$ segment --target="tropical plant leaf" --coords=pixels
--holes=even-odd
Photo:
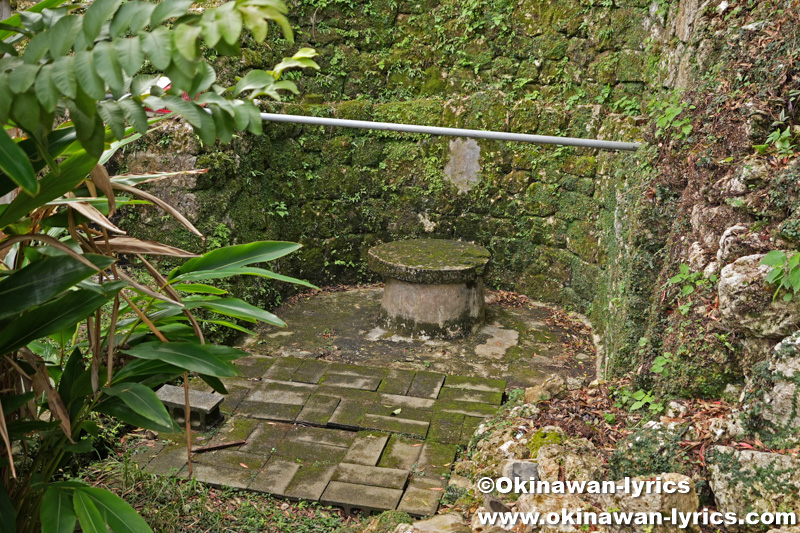
[[[32,195],[38,193],[38,185],[34,171],[29,159],[25,153],[9,135],[4,128],[0,133],[0,170],[8,176],[16,185],[21,186],[23,190]]]
[[[40,512],[40,516],[42,524],[42,533],[74,533],[77,517],[73,505],[73,489],[68,488],[61,484],[52,484],[47,489],[44,495]]]
[[[106,490],[94,487],[84,486],[79,490],[89,496],[100,511],[105,520],[111,527],[114,533],[152,533],[152,531],[143,518],[126,502],[118,496]]]
[[[168,279],[173,280],[179,275],[202,270],[223,270],[245,266],[253,263],[266,262],[279,258],[299,249],[302,245],[295,243],[279,241],[256,241],[256,242],[217,249],[189,261],[170,272]]]
[[[150,388],[139,383],[128,382],[112,386],[101,390],[106,394],[117,397],[140,415],[160,425],[167,426],[171,425],[171,419],[166,409],[161,401]]]
[[[240,275],[251,275],[273,279],[301,285],[318,290],[318,287],[306,281],[272,272],[268,270],[255,267],[240,267],[238,268],[233,268],[217,270],[204,270],[183,274],[174,278],[175,281],[190,281],[201,280],[218,279]]]
[[[172,342],[166,343],[158,341],[154,341],[140,344],[123,351],[125,353],[141,359],[155,359],[166,362],[185,370],[218,377],[233,377],[239,374],[237,369],[231,364],[226,361],[220,360],[218,356],[223,353],[242,357],[248,355],[244,352],[233,348],[202,344],[195,342]]]
[[[81,528],[84,533],[107,533],[105,521],[91,498],[87,494],[80,490],[73,491],[73,506]]]
[[[87,8],[83,22],[83,29],[88,43],[93,43],[100,33],[102,26],[106,21],[110,20],[121,4],[123,0],[96,0]]]
[[[103,243],[107,242],[113,252],[124,254],[134,254],[138,253],[146,255],[163,255],[177,257],[197,257],[197,255],[187,251],[152,241],[141,240],[130,237],[113,237],[107,240],[97,241]]]
[[[174,432],[181,430],[170,418],[170,425],[162,425],[140,414],[135,410],[129,406],[119,398],[110,397],[105,400],[98,403],[94,410],[100,413],[117,418],[126,423],[136,427],[140,427],[162,432]]]
[[[184,300],[184,304],[186,308],[200,307],[228,316],[252,322],[262,321],[280,327],[286,327],[285,323],[275,315],[267,311],[254,306],[240,299],[234,298],[210,298],[201,300]]]

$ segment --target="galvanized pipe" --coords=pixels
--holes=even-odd
[[[608,150],[635,151],[642,145],[638,143],[610,141],[591,139],[537,135],[516,133],[455,128],[426,126],[344,119],[340,119],[269,113],[260,113],[263,121],[353,128],[427,134],[432,135],[490,139],[495,140],[583,147]]]

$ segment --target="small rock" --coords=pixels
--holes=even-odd
[[[668,405],[666,416],[670,418],[679,418],[685,415],[687,411],[687,407],[680,403],[675,401],[671,401]]]
[[[562,398],[566,395],[567,389],[567,385],[564,379],[560,376],[556,374],[552,374],[540,384],[530,387],[525,390],[524,399],[525,403],[534,404],[543,401]]]
[[[452,473],[448,481],[448,487],[452,486],[460,489],[467,490],[473,485],[470,479],[464,476]]]
[[[533,480],[535,481],[539,479],[538,466],[535,461],[527,460],[506,460],[501,467],[501,476],[513,479],[518,478],[524,480]]]
[[[489,494],[484,494],[483,499],[483,503],[484,507],[488,512],[497,513],[506,513],[511,512],[511,509],[500,500],[500,499]]]
[[[581,377],[568,377],[566,381],[568,390],[572,391],[573,390],[577,390],[583,387],[585,383],[585,379]]]
[[[559,480],[562,470],[565,480],[584,481],[601,480],[605,476],[606,468],[594,445],[586,439],[581,438],[567,441],[560,445],[550,444],[543,446],[538,450],[537,459],[537,469],[539,477],[543,480],[552,482]]]
[[[448,513],[450,514],[437,515],[432,518],[411,524],[411,529],[407,529],[402,532],[403,533],[471,533],[470,528],[461,516],[456,513]],[[396,529],[394,533],[401,533],[397,531]]]

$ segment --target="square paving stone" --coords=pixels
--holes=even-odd
[[[220,411],[224,414],[228,415],[232,414],[241,403],[245,396],[250,392],[250,388],[248,388],[237,386],[227,387],[228,394],[224,396],[224,400],[220,406]]]
[[[337,481],[331,481],[321,497],[321,504],[344,508],[345,513],[349,515],[357,511],[376,511],[395,510],[403,494],[402,490],[348,483]]]
[[[403,418],[396,416],[383,416],[371,414],[365,414],[361,421],[361,426],[365,429],[371,429],[395,433],[418,436],[423,439],[426,437],[428,431],[429,423],[425,421],[420,421]]]
[[[226,449],[216,451],[200,453],[193,456],[193,463],[215,466],[222,468],[236,470],[248,470],[251,472],[257,472],[266,463],[268,458],[271,453],[271,449],[265,450],[264,453],[248,453]]]
[[[276,359],[275,362],[269,367],[263,375],[263,378],[276,380],[289,381],[293,375],[306,359],[291,357],[281,357]]]
[[[314,359],[310,359],[304,361],[291,377],[291,381],[296,382],[300,382],[310,384],[317,384],[329,368],[330,363]]]
[[[340,403],[340,399],[332,396],[320,395],[315,394],[310,397],[297,417],[296,421],[300,423],[304,423],[322,426],[326,425]]]
[[[203,464],[198,463],[193,465],[193,477],[198,481],[206,483],[217,487],[224,486],[243,489],[248,487],[257,471],[252,471],[242,468],[236,470],[229,468],[225,468],[213,465]]]
[[[415,477],[421,477],[433,479],[443,479],[451,471],[453,462],[456,456],[458,448],[458,444],[446,444],[426,441],[421,450],[416,466],[415,473]]]
[[[361,422],[369,407],[369,403],[342,399],[328,422],[328,426],[333,427],[354,430],[362,429]]]
[[[237,411],[237,413],[264,420],[270,420],[280,422],[293,422],[302,409],[303,405],[298,405],[279,403],[273,403],[251,402],[244,400]]]
[[[252,402],[275,403],[298,405],[303,405],[315,390],[313,385],[301,383],[276,381],[269,380],[246,396],[245,401]]]
[[[420,409],[430,409],[435,404],[436,400],[427,398],[389,394],[379,394],[378,398],[381,404],[389,406]]]
[[[431,418],[430,427],[427,437],[429,440],[442,443],[457,444],[461,441],[462,428],[464,423],[465,415],[458,413],[451,413],[439,412]]]
[[[437,480],[414,478],[409,484],[397,508],[398,511],[405,512],[417,517],[434,515],[438,508],[440,499],[444,493],[444,483]]]
[[[326,386],[349,388],[371,391],[375,391],[381,382],[381,378],[372,376],[358,376],[346,374],[340,374],[327,372],[320,382]]]
[[[344,458],[344,462],[348,463],[372,466],[377,465],[383,451],[389,438],[389,435],[366,432],[359,432]]]
[[[498,392],[503,393],[505,389],[506,383],[504,380],[474,377],[460,376],[447,376],[444,386],[447,388],[455,388],[491,392]]]
[[[407,393],[407,396],[436,399],[444,381],[446,375],[432,372],[417,372]]]
[[[415,375],[414,371],[399,369],[389,369],[388,374],[383,379],[377,390],[378,392],[387,394],[402,395],[406,395]]]
[[[330,465],[334,465],[342,461],[347,452],[347,448],[307,442],[295,441],[284,439],[281,443],[276,446],[275,451],[273,455],[287,459],[296,460],[303,464],[320,463]]]
[[[164,448],[154,457],[149,462],[144,469],[146,472],[161,475],[175,475],[188,463],[186,447],[171,445]]]
[[[148,444],[140,444],[132,450],[129,457],[130,461],[137,465],[140,469],[144,469],[147,465],[160,451],[164,449],[165,445],[158,441],[148,441]],[[377,464],[377,458],[375,462]]]
[[[405,470],[411,470],[417,462],[421,452],[423,442],[413,439],[392,435],[383,451],[377,466],[384,468],[393,468]]]
[[[257,426],[253,430],[247,439],[247,443],[237,450],[249,453],[265,453],[277,447],[288,431],[292,426],[282,423],[272,423],[264,421],[259,421]]]
[[[369,377],[382,379],[388,375],[389,369],[387,368],[365,367],[354,364],[342,363],[330,363],[329,373],[362,377]]]
[[[495,415],[499,406],[474,402],[468,402],[452,400],[441,400],[436,402],[434,409],[441,412],[459,413],[469,416],[482,417],[484,418]]]
[[[264,374],[274,362],[276,358],[269,357],[257,356],[253,355],[248,357],[237,359],[234,364],[244,377],[249,378],[261,378]]]
[[[263,492],[279,496],[283,496],[288,485],[300,467],[300,464],[295,461],[280,458],[272,456],[266,465],[252,480],[248,488],[256,491]]]
[[[469,416],[465,416],[464,421],[464,425],[462,429],[461,444],[465,445],[469,444],[473,436],[479,425],[483,422],[484,418],[483,417]]]
[[[232,416],[225,421],[219,429],[213,436],[208,443],[210,445],[227,443],[242,440],[247,441],[251,433],[259,426],[259,420],[242,416]]]
[[[345,448],[349,448],[356,436],[355,432],[328,428],[300,426],[295,426],[286,433],[285,440],[330,446],[335,446]]]
[[[333,481],[337,481],[354,484],[397,489],[404,489],[411,471],[405,470],[344,463],[339,464],[332,478]]]
[[[378,393],[372,391],[353,388],[349,388],[337,386],[329,386],[323,381],[316,389],[315,394],[336,397],[342,400],[350,400],[368,403],[374,403],[378,401]]]
[[[302,464],[300,468],[296,473],[287,487],[285,491],[285,496],[291,499],[319,501],[327,486],[336,468],[336,465],[316,464]]]
[[[499,406],[502,402],[502,393],[494,391],[484,391],[468,389],[449,388],[445,387],[441,389],[438,400],[442,401],[451,400],[468,402],[481,403]]]

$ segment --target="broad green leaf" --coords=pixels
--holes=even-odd
[[[238,375],[237,369],[231,364],[218,358],[219,354],[226,353],[244,357],[247,353],[231,348],[205,344],[200,344],[196,342],[171,342],[167,343],[157,341],[139,344],[122,352],[143,359],[153,359],[160,360],[186,370],[218,377],[232,377]]]
[[[83,356],[79,348],[75,347],[68,359],[63,372],[58,382],[58,392],[65,404],[68,407],[72,399],[72,386],[78,377],[83,371]]]
[[[65,0],[42,0],[42,1],[30,7],[22,12],[16,13],[3,21],[4,24],[14,26],[21,26],[22,22],[22,15],[28,15],[41,13],[43,10],[61,5]],[[3,40],[14,32],[4,30],[0,32],[0,40]]]
[[[159,424],[143,416],[130,407],[119,398],[110,397],[105,400],[98,403],[94,410],[97,412],[116,418],[128,424],[161,432],[174,432],[181,430],[171,419],[168,426]]]
[[[33,84],[39,69],[39,65],[27,64],[23,64],[12,70],[8,77],[8,85],[12,92],[16,94],[22,93],[28,90]]]
[[[237,82],[234,88],[234,95],[237,96],[244,91],[256,89],[260,90],[264,87],[272,84],[276,81],[274,75],[262,70],[251,70]]]
[[[225,144],[229,143],[233,137],[235,125],[233,118],[218,106],[210,106],[211,115],[215,125],[216,133],[218,140]]]
[[[21,313],[26,310],[42,304],[97,272],[96,270],[68,255],[59,255],[40,259],[4,278],[0,282],[0,299],[4,304],[0,309],[0,319],[4,319]],[[84,257],[99,268],[104,269],[114,263],[113,259],[102,255],[86,254]]]
[[[93,53],[89,51],[82,51],[75,54],[74,59],[74,64],[77,80],[80,84],[82,89],[87,95],[95,100],[100,100],[104,99],[106,94],[104,80],[96,73],[94,62]]]
[[[175,49],[187,59],[193,61],[197,59],[198,53],[198,39],[202,30],[198,24],[197,26],[185,24],[180,24],[173,30],[173,40]]]
[[[124,113],[118,102],[111,100],[108,101],[100,102],[97,109],[104,121],[110,128],[113,135],[116,139],[120,139],[124,137],[125,133],[125,118]]]
[[[106,21],[110,20],[121,4],[123,0],[95,0],[87,9],[83,19],[83,28],[87,41],[92,44],[99,35],[102,27]]]
[[[228,316],[252,322],[262,321],[280,327],[286,327],[285,323],[272,313],[254,306],[236,298],[227,298],[215,299],[195,300],[184,300],[184,304],[186,308],[200,307]]]
[[[115,97],[121,97],[124,86],[124,81],[122,69],[115,49],[108,41],[104,41],[97,44],[94,49],[93,54],[95,71],[101,79],[105,80]]]
[[[24,394],[6,395],[2,397],[2,414],[8,415],[9,414],[24,406],[29,401],[35,399],[35,393],[32,391]]]
[[[218,10],[208,9],[202,15],[200,24],[203,30],[203,37],[208,47],[213,47],[218,43],[221,38],[221,35],[219,27],[220,22],[218,20]]]
[[[80,490],[75,490],[73,493],[73,506],[81,528],[84,533],[107,533],[107,529],[105,525],[105,521],[91,498],[87,494]]]
[[[0,353],[4,354],[17,349],[32,341],[53,333],[60,331],[82,320],[116,295],[126,284],[125,282],[110,282],[102,285],[103,292],[86,289],[79,289],[48,303],[33,309],[8,323],[0,332]]]
[[[165,0],[165,1],[157,5],[150,17],[150,26],[153,27],[168,19],[182,16],[186,13],[193,3],[192,0]]]
[[[263,15],[262,10],[255,6],[243,6],[238,9],[242,13],[244,23],[252,32],[254,40],[258,43],[263,42],[267,35],[268,31],[267,21]]]
[[[50,42],[50,32],[37,33],[28,43],[23,54],[24,63],[33,65],[42,60],[49,50]]]
[[[7,76],[0,76],[0,122],[5,124],[8,118],[11,105],[13,99],[13,95],[8,85]]]
[[[140,415],[160,425],[169,426],[171,422],[170,416],[160,399],[156,395],[153,390],[139,383],[123,383],[101,390],[106,394],[120,398],[123,402]]]
[[[0,533],[15,533],[16,529],[16,510],[6,490],[4,483],[0,483],[0,515],[3,519],[0,523]]]
[[[49,47],[51,55],[54,59],[65,55],[70,51],[82,26],[81,23],[83,18],[76,15],[67,15],[58,20],[54,26],[45,33],[49,38]]]
[[[223,326],[245,333],[249,335],[256,335],[256,333],[249,329],[232,322],[227,321],[223,320],[200,320],[201,323],[209,323]]]
[[[14,96],[10,111],[10,115],[17,125],[29,132],[35,132],[39,130],[40,126],[41,111],[38,100],[32,92],[26,92]]]
[[[0,169],[4,173],[17,185],[23,188],[23,190],[29,194],[36,194],[39,186],[32,166],[24,151],[18,145],[8,134],[4,128],[0,133]],[[20,195],[24,199],[27,195]]]
[[[77,93],[77,78],[75,70],[74,60],[74,56],[66,56],[58,58],[53,64],[52,69],[52,76],[60,92],[68,98],[75,98]]]
[[[175,280],[190,281],[218,279],[240,275],[251,275],[273,279],[301,285],[312,288],[317,289],[318,287],[303,280],[275,273],[268,270],[255,267],[236,267],[236,268],[213,270],[203,270],[184,274],[175,278]]]
[[[211,386],[214,391],[221,394],[228,394],[228,391],[221,380],[218,378],[201,374],[199,374],[199,377],[210,386]]]
[[[166,70],[171,61],[171,43],[169,31],[164,27],[159,27],[152,31],[141,35],[140,37],[143,50],[154,67],[159,70]]]
[[[117,53],[118,59],[127,76],[132,76],[138,72],[141,68],[144,60],[144,55],[141,49],[140,39],[137,37],[126,38],[114,40],[114,47]]]
[[[146,377],[163,374],[164,375],[175,376],[182,374],[183,370],[166,362],[157,360],[139,359],[135,359],[129,362],[115,373],[111,382],[115,384],[131,380],[138,382]],[[123,339],[125,335],[120,335],[119,340]]]
[[[191,293],[201,293],[219,295],[226,294],[227,291],[216,287],[204,284],[193,284],[184,283],[180,284],[173,285],[173,288],[180,291]]]
[[[77,517],[74,510],[73,505],[72,489],[59,484],[53,484],[48,487],[44,495],[40,511],[40,516],[42,524],[42,533],[74,533]]]
[[[199,68],[189,92],[190,96],[194,98],[200,93],[209,90],[216,80],[216,73],[213,68],[207,63],[204,62],[199,64]]]
[[[83,493],[88,494],[107,522],[115,533],[152,533],[152,531],[143,518],[126,502],[118,496],[108,491],[99,488],[86,486],[80,489]]]
[[[219,19],[218,29],[224,41],[229,45],[234,45],[238,43],[242,28],[242,16],[237,10],[231,10],[225,13],[224,16]]]
[[[319,65],[312,60],[304,57],[294,57],[290,58],[285,58],[277,65],[273,68],[273,72],[280,73],[289,68],[311,68],[319,70]]]
[[[786,259],[786,254],[779,250],[773,250],[768,252],[765,256],[761,261],[760,265],[775,266],[782,265]]]
[[[192,102],[189,102],[177,96],[171,95],[166,95],[162,97],[162,99],[165,105],[169,110],[177,113],[187,120],[193,127],[198,128],[202,127],[201,116],[204,112],[201,108]]]
[[[171,280],[182,274],[203,270],[223,270],[245,266],[250,264],[270,261],[282,257],[299,249],[303,245],[282,241],[258,241],[251,243],[220,248],[207,253],[199,257],[191,259],[171,272],[168,279]]]
[[[136,0],[125,3],[121,6],[111,23],[109,30],[113,39],[126,33],[129,29],[131,34],[138,34],[142,29],[148,25],[150,17],[156,5],[151,3]]]
[[[123,112],[125,118],[130,125],[132,125],[137,133],[142,134],[146,133],[148,129],[148,125],[146,113],[142,106],[129,97],[118,101],[118,103]]]

